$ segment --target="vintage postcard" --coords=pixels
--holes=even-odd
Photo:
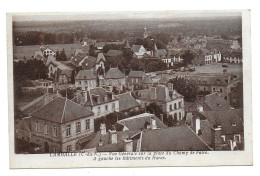
[[[250,10],[226,10],[224,11],[176,11],[130,12],[42,13],[7,13],[8,77],[9,101],[9,126],[10,168],[65,168],[88,167],[141,167],[164,166],[210,166],[233,165],[253,165],[252,143],[251,80]]]

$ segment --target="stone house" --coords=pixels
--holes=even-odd
[[[170,89],[166,86],[162,85],[158,85],[155,87],[151,87],[148,89],[141,92],[141,98],[140,96],[141,104],[141,108],[145,108],[147,106],[152,103],[156,103],[162,110],[165,114],[166,113],[174,118],[178,120],[182,120],[183,119],[185,115],[184,110],[184,97],[175,90]]]
[[[110,68],[107,72],[102,80],[100,78],[100,86],[109,86],[114,87],[118,90],[122,91],[123,90],[123,86],[125,86],[126,82],[126,78],[124,74],[117,68]]]
[[[80,70],[76,76],[75,79],[75,86],[78,87],[83,88],[89,90],[93,88],[97,87],[97,81],[96,77],[91,70]]]
[[[83,106],[94,113],[94,117],[96,118],[115,112],[119,112],[119,99],[115,97],[113,93],[105,90],[106,89],[98,87],[89,90],[85,90],[79,91],[77,93],[76,99],[75,97],[73,101],[74,101]]]
[[[57,97],[47,104],[34,112],[31,117],[31,135],[30,142],[40,145],[43,149],[42,153],[59,152],[70,152],[77,151],[80,147],[82,139],[89,137],[94,131],[94,113],[66,98]]]
[[[243,115],[243,109],[238,109],[218,111],[204,111],[203,109],[199,109],[201,110],[192,112],[193,118],[192,116],[191,127],[195,133],[199,135],[203,141],[215,150],[244,150],[244,138]]]

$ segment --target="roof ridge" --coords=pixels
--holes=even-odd
[[[61,120],[60,124],[61,123],[62,123],[64,119],[65,114],[65,110],[67,102],[67,97],[64,104],[64,106]]]
[[[31,114],[33,114],[37,111],[44,107],[53,101],[58,98],[63,98],[61,97],[57,97],[59,96],[56,97],[46,104],[42,106],[36,110]]]
[[[188,127],[188,129],[194,133],[196,137],[200,139],[212,152],[214,150],[206,144],[193,130],[187,125],[184,125]]]

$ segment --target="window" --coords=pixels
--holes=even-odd
[[[56,138],[58,136],[57,131],[58,133],[57,129],[57,126],[55,124],[53,127],[53,134]]]
[[[78,122],[76,124],[76,133],[80,133],[81,131],[81,124],[82,123]]]
[[[99,115],[101,112],[101,108],[99,107],[97,107],[97,114]]]
[[[105,110],[108,111],[108,105],[105,105]]]
[[[225,135],[221,135],[221,137],[224,143],[226,140]]]
[[[38,133],[39,129],[39,121],[36,121],[36,130]]]
[[[48,134],[48,125],[46,123],[44,126],[44,133],[47,134]]]
[[[174,103],[174,109],[177,109],[177,105],[178,104]]]
[[[181,101],[179,101],[179,109],[181,106]]]
[[[87,132],[90,128],[90,119],[87,119],[86,122],[86,130]]]
[[[67,137],[71,135],[71,125],[67,125],[66,128],[66,135]]]
[[[179,112],[179,118],[181,121],[182,117],[181,112]]]
[[[115,111],[115,103],[113,103],[112,106],[112,110]]]
[[[169,106],[170,112],[172,109],[172,105]]]
[[[221,87],[220,90],[221,94],[223,91]]]
[[[239,143],[241,142],[240,139],[240,135],[239,134],[235,134],[234,136],[234,140]]]
[[[68,145],[67,148],[67,152],[71,152],[71,145]]]

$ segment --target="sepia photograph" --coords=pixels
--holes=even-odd
[[[118,12],[96,13],[55,13],[9,14],[8,49],[9,74],[11,82],[9,102],[10,147],[12,156],[28,160],[32,157],[44,157],[65,160],[61,157],[75,157],[79,155],[89,157],[98,164],[92,163],[91,167],[105,166],[101,161],[110,162],[138,160],[142,162],[161,160],[158,165],[167,166],[168,158],[189,156],[194,157],[224,157],[246,155],[248,159],[241,165],[250,165],[252,160],[252,143],[249,144],[251,128],[251,94],[245,94],[245,91],[251,91],[250,72],[246,71],[251,68],[250,48],[247,44],[251,37],[244,31],[250,29],[250,24],[243,23],[251,12],[242,11],[190,11]],[[123,167],[128,165],[115,163],[111,166]],[[201,165],[215,165],[210,161]],[[196,165],[188,162],[187,166]],[[19,165],[13,160],[15,167]]]

